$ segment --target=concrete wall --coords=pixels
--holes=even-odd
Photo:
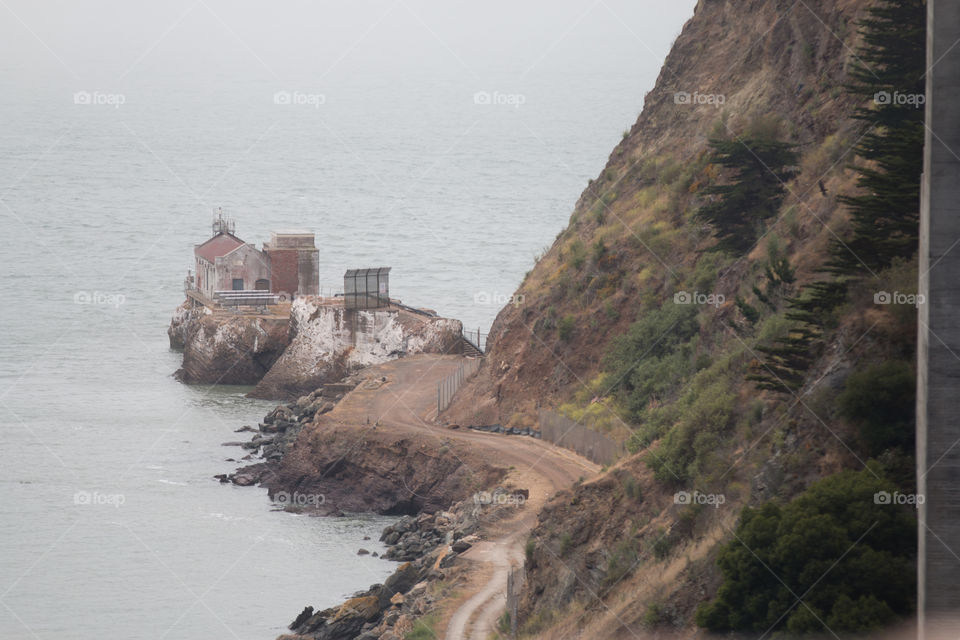
[[[297,292],[299,287],[297,250],[265,248],[264,252],[269,256],[272,274],[271,289],[272,293],[284,293],[291,296]]]
[[[296,248],[292,249],[267,246],[263,251],[269,256],[273,277],[271,290],[275,293],[295,294],[300,296],[309,295],[319,295],[319,250],[315,248]]]
[[[960,3],[955,0],[928,0],[928,34],[926,119],[927,123],[920,233],[920,292],[927,302],[920,307],[918,353],[917,444],[918,491],[927,497],[919,512],[918,606],[920,639],[958,638],[957,618],[960,613],[960,159],[960,45]]]
[[[216,259],[216,275],[215,290],[232,290],[232,279],[237,278],[244,280],[243,289],[248,290],[255,289],[255,282],[259,279],[269,280],[271,276],[271,270],[268,257],[250,244],[246,244],[225,255]]]
[[[298,295],[319,295],[319,250],[314,248],[302,249],[298,251],[298,261],[297,265],[298,269]]]
[[[208,261],[198,256],[195,256],[195,286],[205,295],[209,298],[213,298],[213,293],[215,286],[215,272],[214,265]]]

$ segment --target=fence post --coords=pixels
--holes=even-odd
[[[510,618],[510,634],[511,638],[515,638],[515,634],[514,630],[515,624],[514,601],[515,597],[515,577],[514,573],[515,569],[511,567],[508,573],[507,596],[507,605],[506,610]]]

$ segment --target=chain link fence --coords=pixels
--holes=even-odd
[[[568,418],[545,409],[541,409],[539,413],[540,430],[542,439],[572,450],[594,462],[603,465],[612,463],[625,453],[625,446],[610,438],[590,429]]]
[[[465,380],[474,374],[479,369],[482,359],[480,358],[469,358],[462,363],[455,372],[439,382],[437,391],[438,399],[438,414],[446,409],[450,404],[453,397]]]

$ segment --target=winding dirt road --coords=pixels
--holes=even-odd
[[[392,430],[409,430],[431,436],[438,448],[449,442],[467,443],[472,453],[482,458],[488,456],[491,463],[511,467],[510,478],[516,485],[529,489],[530,495],[519,516],[503,523],[494,539],[481,541],[463,555],[468,561],[492,567],[492,577],[472,593],[452,615],[444,636],[445,640],[486,640],[505,605],[507,577],[511,566],[523,563],[523,545],[540,509],[553,494],[570,486],[581,478],[589,478],[600,470],[597,465],[571,452],[536,439],[522,436],[506,436],[461,429],[453,430],[437,424],[437,383],[455,371],[464,360],[459,356],[419,355],[393,361],[367,370],[369,382],[360,385],[346,396],[327,417],[360,425],[367,421]]]

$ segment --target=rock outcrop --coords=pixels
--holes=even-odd
[[[298,398],[327,383],[337,381],[365,367],[410,354],[423,353],[456,353],[461,345],[461,323],[456,320],[415,313],[400,307],[363,311],[346,311],[340,303],[329,304],[312,298],[301,298],[292,303],[289,315],[251,315],[214,311],[189,299],[174,312],[168,332],[171,348],[183,349],[183,365],[175,374],[180,381],[192,384],[225,384],[256,385],[251,397],[282,400]]]
[[[362,368],[409,354],[422,353],[453,353],[459,346],[461,323],[451,319],[423,316],[395,308],[361,311],[348,311],[338,304],[323,304],[307,297],[293,302],[290,317],[290,344],[279,359],[251,393],[252,397],[282,399],[294,398],[310,392],[326,383],[338,380]]]
[[[280,490],[289,494],[324,495],[326,504],[348,512],[370,512],[392,515],[436,512],[469,495],[478,487],[491,486],[506,474],[506,468],[466,466],[459,456],[445,454],[433,447],[426,447],[415,438],[389,433],[381,428],[361,433],[357,428],[319,420],[301,431],[297,444],[282,459],[276,471],[265,482],[272,496]]]
[[[430,515],[425,514],[415,517],[406,517],[384,530],[380,539],[390,545],[383,558],[406,559],[383,583],[374,585],[337,606],[317,612],[310,606],[306,607],[289,626],[294,635],[283,635],[277,640],[400,640],[413,630],[415,620],[434,609],[439,598],[432,584],[449,578],[456,573],[462,564],[458,557],[480,539],[477,533],[483,526],[513,513],[514,508],[500,501],[484,505],[475,500],[466,500],[451,506],[449,510]],[[493,493],[512,493],[499,486]]]
[[[316,515],[338,515],[344,512],[371,512],[388,515],[405,515],[436,512],[471,495],[478,487],[493,486],[507,474],[507,468],[478,462],[466,452],[445,451],[443,447],[425,446],[422,438],[378,427],[343,424],[327,415],[346,394],[359,385],[378,384],[380,380],[360,372],[336,382],[325,385],[287,404],[279,405],[266,415],[257,428],[245,427],[238,431],[253,433],[250,441],[223,443],[237,446],[251,453],[241,460],[251,463],[233,473],[216,476],[221,482],[244,486],[263,485],[276,504],[289,510],[308,511]],[[306,505],[282,504],[282,498],[290,496],[324,496],[320,502]],[[422,551],[415,545],[428,543],[422,540],[408,540],[414,552]]]
[[[256,316],[213,313],[206,307],[189,300],[178,307],[173,316],[168,332],[171,347],[183,349],[183,365],[175,374],[180,381],[192,384],[224,384],[253,385],[260,381],[281,355],[289,343],[288,318],[279,316]]]

